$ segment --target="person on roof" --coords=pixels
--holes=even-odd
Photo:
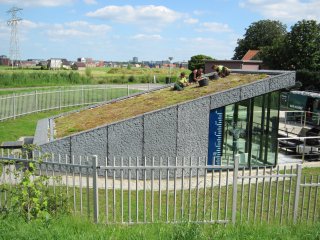
[[[188,86],[190,84],[187,79],[186,80],[185,74],[183,71],[180,75],[179,79],[177,81],[174,85],[173,91],[174,90],[180,91],[184,89],[184,87]]]
[[[197,81],[196,77],[197,71],[197,69],[195,69],[190,73],[189,78],[190,79],[188,79],[190,84],[196,83]]]
[[[230,69],[222,65],[214,65],[213,64],[212,69],[218,73],[219,77],[223,77],[222,78],[227,76],[230,75],[231,72]]]

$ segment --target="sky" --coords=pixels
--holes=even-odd
[[[80,57],[92,58],[96,60],[115,61],[128,61],[137,56],[140,61],[147,61],[166,60],[172,56],[174,61],[188,61],[192,55],[204,54],[220,60],[232,58],[238,39],[243,37],[244,33],[251,23],[265,19],[278,20],[287,25],[288,29],[299,20],[306,19],[313,19],[320,22],[320,0],[160,0],[29,0],[0,0],[0,54],[9,56],[10,40],[10,28],[6,23],[12,16],[6,12],[14,6],[24,9],[17,16],[23,20],[18,23],[18,36],[21,59],[35,59],[66,58],[73,61]]]

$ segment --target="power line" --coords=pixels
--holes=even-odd
[[[11,17],[7,22],[8,26],[11,26],[10,47],[9,54],[10,56],[12,68],[16,64],[20,65],[19,64],[20,60],[19,38],[18,37],[18,23],[23,19],[17,16],[23,9],[21,8],[15,7],[13,7],[6,12],[11,15]]]

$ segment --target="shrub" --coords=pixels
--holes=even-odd
[[[49,185],[49,181],[55,184],[61,184],[61,177],[51,177],[43,175],[37,176],[40,164],[42,163],[42,159],[47,157],[43,155],[42,157],[34,161],[23,162],[23,163],[8,162],[8,164],[15,164],[16,166],[14,170],[7,169],[7,174],[11,174],[14,176],[16,184],[11,184],[11,186],[5,185],[1,185],[2,191],[6,191],[11,197],[11,204],[5,204],[10,207],[7,209],[1,209],[1,212],[7,214],[12,213],[24,218],[28,222],[32,220],[37,219],[48,221],[53,216],[55,216],[60,213],[69,213],[68,200],[66,194],[61,191],[59,192],[53,193]],[[25,146],[25,156],[30,155],[30,152],[36,149],[34,145]]]
[[[135,78],[133,75],[129,76],[128,81],[128,82],[132,83],[135,82]]]

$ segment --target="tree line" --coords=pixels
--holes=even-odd
[[[314,20],[301,20],[294,24],[288,32],[287,30],[287,26],[280,21],[270,20],[259,20],[261,21],[254,22],[246,29],[243,38],[238,39],[236,48],[234,50],[233,60],[241,60],[248,50],[259,50],[259,54],[253,60],[262,60],[265,67],[275,70],[292,70],[297,71],[297,81],[301,82],[301,86],[302,90],[320,90],[320,24]],[[204,55],[197,55],[190,58],[189,63],[189,69],[192,70],[197,68],[204,67],[204,60],[209,60],[214,58]]]

